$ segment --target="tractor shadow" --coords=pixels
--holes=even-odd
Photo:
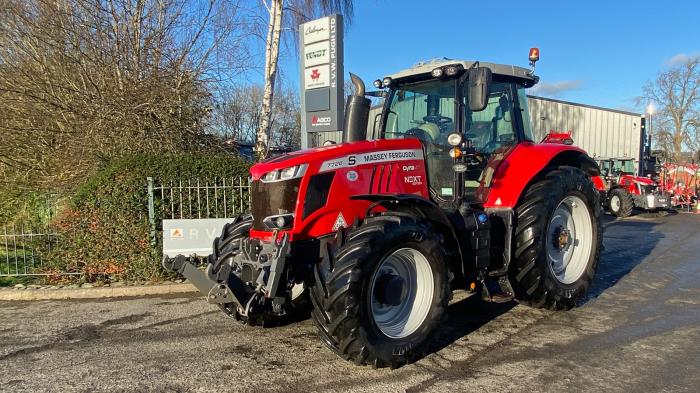
[[[428,353],[435,353],[449,346],[473,332],[481,328],[489,322],[506,313],[518,304],[513,301],[505,303],[490,303],[482,301],[479,293],[474,293],[468,297],[452,303],[448,308],[449,319],[438,328],[436,334],[429,347]]]
[[[603,292],[612,287],[644,260],[652,251],[663,237],[662,233],[653,228],[661,223],[636,219],[615,219],[607,215],[602,220],[605,226],[603,243],[604,248],[600,256],[597,272],[592,285],[587,294],[578,304],[581,305],[600,296]],[[450,305],[448,309],[449,320],[440,327],[428,350],[428,354],[437,352],[460,340],[468,339],[469,334],[484,327],[487,323],[508,312],[515,307],[518,303],[514,301],[500,304],[483,302],[479,294],[475,293]],[[497,325],[490,329],[500,329]],[[512,324],[517,322],[508,321]]]
[[[603,220],[604,228],[603,249],[601,253],[595,278],[586,296],[579,304],[580,305],[598,297],[606,290],[614,285],[644,260],[653,250],[664,237],[663,233],[654,228],[662,222],[644,220],[648,216],[638,215],[625,219],[614,219],[606,215]],[[651,216],[647,218],[656,218],[661,216]],[[674,212],[665,215],[678,214]]]
[[[670,209],[651,211],[647,211],[638,209],[634,209],[631,217],[642,218],[651,218],[649,219],[678,215],[678,211],[674,209]],[[686,209],[681,209],[684,210]]]

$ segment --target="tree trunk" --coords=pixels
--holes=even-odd
[[[673,153],[676,163],[680,164],[684,162],[683,160],[682,149],[683,142],[682,138],[682,134],[677,131],[677,134],[674,135],[673,140]]]
[[[265,82],[259,127],[257,133],[255,150],[258,160],[262,160],[268,152],[268,137],[272,124],[272,108],[276,78],[282,20],[283,0],[272,0],[269,9],[270,19],[266,43],[266,56],[264,74]]]

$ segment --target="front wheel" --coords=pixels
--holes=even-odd
[[[627,190],[621,188],[617,188],[610,191],[610,196],[608,201],[609,209],[612,214],[617,217],[627,217],[631,215],[634,207],[634,203],[633,199],[631,195]]]
[[[398,367],[411,361],[422,354],[436,328],[445,319],[450,290],[447,263],[441,237],[427,221],[405,216],[384,215],[369,218],[356,227],[349,229],[331,258],[317,265],[315,273],[316,283],[311,289],[311,297],[314,307],[312,315],[322,340],[340,356],[357,364],[370,364],[376,367]]]
[[[562,167],[548,173],[539,181],[530,185],[516,209],[517,217],[514,258],[510,276],[518,300],[535,307],[545,307],[551,309],[568,309],[574,306],[577,300],[584,296],[591,284],[595,273],[602,244],[602,233],[599,194],[588,176],[578,168]]]

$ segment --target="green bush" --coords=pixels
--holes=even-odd
[[[154,281],[162,278],[164,274],[160,266],[160,244],[152,246],[148,219],[146,178],[151,177],[162,183],[174,179],[180,180],[248,176],[248,169],[251,163],[235,156],[227,155],[181,154],[177,155],[138,155],[114,160],[85,180],[71,199],[71,203],[58,214],[53,223],[61,238],[57,245],[47,257],[49,261],[45,270],[49,272],[80,272],[87,281],[93,281],[103,276],[138,281]]]
[[[0,228],[5,225],[20,224],[35,226],[45,226],[52,216],[59,202],[57,195],[44,191],[31,191],[29,192],[15,188],[0,186]]]

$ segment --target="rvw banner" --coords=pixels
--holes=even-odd
[[[163,220],[163,255],[174,259],[177,255],[194,256],[206,256],[212,253],[213,242],[215,238],[219,236],[225,224],[233,221],[233,218],[220,218],[216,219],[169,219]]]

